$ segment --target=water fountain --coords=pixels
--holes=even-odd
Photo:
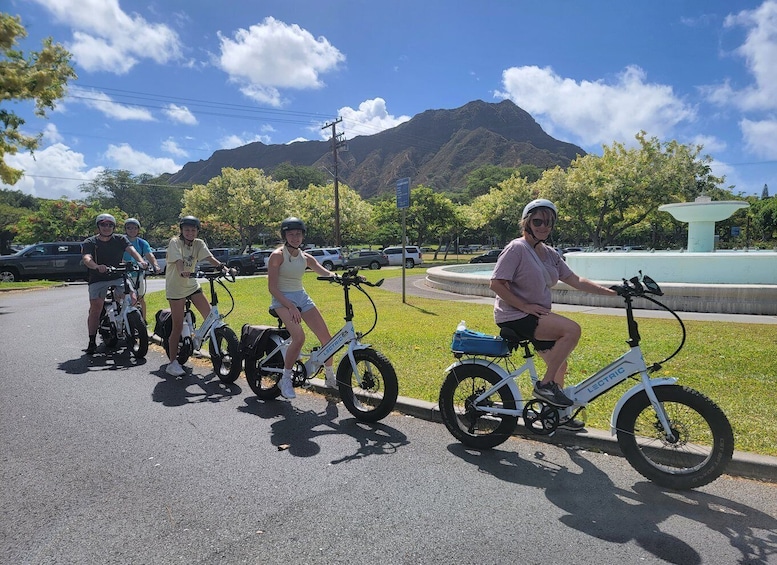
[[[667,251],[574,252],[566,254],[565,259],[572,270],[579,275],[603,283],[616,283],[634,276],[640,271],[656,280],[665,292],[667,305],[679,311],[712,312],[777,315],[777,251],[723,251],[714,249],[714,223],[730,217],[736,210],[749,206],[745,201],[713,201],[707,197],[701,197],[692,202],[661,205],[658,210],[668,212],[678,220],[689,223],[688,250]],[[490,271],[485,265],[457,265],[428,269],[427,284],[432,287],[459,293],[483,296],[494,296],[488,287]],[[554,302],[595,306],[620,306],[619,299],[582,293],[561,282],[553,288]]]

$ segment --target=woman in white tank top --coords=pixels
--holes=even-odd
[[[307,267],[324,277],[335,275],[318,263],[316,259],[303,251],[302,246],[306,230],[304,222],[296,217],[290,217],[281,222],[281,234],[284,244],[268,257],[268,287],[272,297],[271,306],[290,333],[292,341],[286,353],[283,376],[279,382],[281,393],[286,399],[295,398],[291,376],[292,368],[304,344],[305,336],[301,323],[304,321],[323,345],[331,339],[331,335],[320,312],[303,287],[302,278]],[[337,384],[332,365],[333,359],[329,358],[325,364],[325,381],[327,387],[336,388]]]

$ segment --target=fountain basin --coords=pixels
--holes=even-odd
[[[736,210],[749,207],[748,202],[738,201],[712,201],[710,197],[700,196],[693,202],[673,203],[659,206],[658,210],[670,213],[676,220],[688,223],[688,252],[710,252],[714,250],[714,228],[715,222],[724,220],[730,217]]]
[[[610,278],[597,275],[585,274],[573,266],[576,273],[606,286],[621,283],[623,278],[630,278],[636,275],[640,269],[658,282],[665,294],[660,300],[674,310],[681,312],[695,312],[770,315],[777,315],[777,274],[771,280],[772,284],[724,283],[681,282],[676,279],[681,272],[676,264],[674,274],[669,270],[666,276],[657,276],[653,269],[658,267],[659,263],[638,262],[625,268],[630,272],[615,276],[614,272]],[[489,287],[492,266],[463,264],[431,268],[427,270],[426,284],[433,288],[466,295],[494,297]],[[576,290],[562,282],[552,288],[553,302],[563,304],[573,304],[596,307],[606,307],[623,308],[623,302],[620,297],[594,295]],[[771,269],[777,269],[777,252],[740,252],[743,256],[759,255],[771,261]],[[603,255],[613,259],[615,255],[656,255],[649,253],[630,252],[621,254],[611,253],[581,253],[567,254],[568,261],[574,255]],[[644,309],[658,309],[658,307],[640,299],[638,307]],[[681,261],[691,254],[676,252],[676,256]],[[701,254],[707,259],[722,252],[711,254]],[[612,263],[624,263],[622,256]]]

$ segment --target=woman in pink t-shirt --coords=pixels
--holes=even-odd
[[[581,328],[576,322],[551,311],[551,288],[560,280],[576,289],[600,295],[616,295],[615,291],[578,276],[570,270],[557,251],[546,244],[556,220],[558,211],[550,200],[536,199],[525,206],[522,216],[522,226],[523,236],[510,242],[500,254],[491,277],[490,287],[495,293],[494,317],[498,326],[512,329],[520,336],[531,340],[537,352],[545,362],[547,370],[543,379],[536,384],[533,392],[534,396],[556,406],[565,408],[574,404],[563,392],[568,355],[575,349],[581,334]],[[576,420],[562,421],[559,427],[576,430],[582,429],[583,423]]]

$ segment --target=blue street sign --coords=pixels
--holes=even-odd
[[[409,188],[410,180],[409,178],[403,178],[398,180],[396,186],[396,190],[397,208],[399,209],[408,208],[410,205],[410,192]]]

